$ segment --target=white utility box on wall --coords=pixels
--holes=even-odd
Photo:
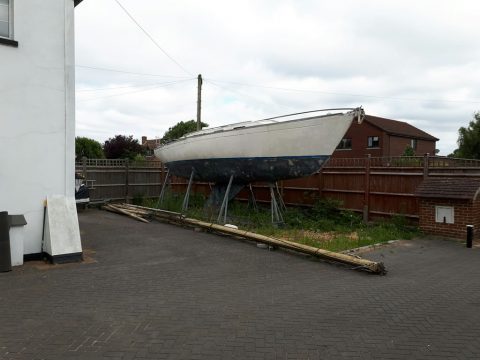
[[[435,206],[436,220],[434,220],[438,223],[454,224],[454,207],[446,206]]]

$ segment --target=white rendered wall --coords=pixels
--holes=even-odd
[[[24,254],[39,253],[41,249],[43,217],[43,203],[48,195],[74,196],[74,142],[75,132],[74,107],[74,0],[14,0],[14,38],[19,44],[18,48],[0,44],[0,211],[7,211],[12,214],[24,214],[27,222],[23,228]]]

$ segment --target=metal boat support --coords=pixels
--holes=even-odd
[[[283,224],[284,222],[283,214],[285,210],[285,205],[281,196],[279,192],[277,183],[269,183],[270,190],[271,202],[271,206],[272,224]]]
[[[189,202],[189,198],[195,172],[195,168],[192,168],[191,174],[189,180],[186,193],[185,194],[185,195],[182,206],[182,213],[185,213],[188,209]]]
[[[167,171],[161,190],[157,204],[157,208],[164,204],[163,203],[164,198],[166,189],[168,182],[170,174],[170,170],[168,168]]]
[[[220,223],[223,213],[223,222],[225,225],[227,216],[228,209],[229,195],[232,184],[234,177],[233,173],[230,177],[225,193],[224,197],[219,213],[217,220],[217,223]]]
[[[259,211],[258,210],[258,208],[255,196],[251,183],[248,185],[249,193],[249,205],[251,204],[255,212]]]

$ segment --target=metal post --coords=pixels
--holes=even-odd
[[[272,187],[270,184],[271,205],[271,219],[272,223],[275,223],[276,218],[275,215],[277,215],[277,219],[279,214],[275,214],[276,207],[275,200]]]
[[[125,202],[128,203],[129,203],[129,161],[127,158],[125,161]]]
[[[279,182],[275,182],[276,192],[276,193],[278,196],[278,203],[280,204],[280,208],[282,212],[286,211],[286,206],[279,188],[278,183]]]
[[[228,208],[229,194],[231,186],[233,181],[234,176],[233,173],[230,177],[229,182],[227,186],[225,194],[219,213],[217,220],[217,223],[220,223],[221,218],[223,213],[223,222],[225,225],[227,214]]]
[[[467,225],[467,236],[466,247],[468,248],[472,248],[474,235],[474,226],[472,225]]]
[[[250,198],[254,211],[258,211],[258,208],[254,192],[251,183],[249,183]]]
[[[10,226],[8,212],[4,211],[0,213],[0,272],[6,272],[12,270],[11,262],[10,241],[9,234]]]
[[[163,205],[163,202],[166,188],[169,177],[169,169],[167,169],[167,172],[163,183],[162,186],[158,201],[157,202],[157,208],[158,208]]]
[[[187,188],[187,190],[183,201],[182,208],[182,213],[186,212],[187,208],[188,210],[190,192],[193,181],[195,170],[193,167]]]
[[[270,183],[269,186],[270,187],[271,203],[272,223],[275,224],[284,223],[284,218],[283,220],[282,212],[276,197],[275,188],[273,183]]]

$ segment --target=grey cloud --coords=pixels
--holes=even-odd
[[[166,50],[195,76],[200,72],[209,79],[324,92],[298,92],[220,83],[221,87],[204,82],[204,119],[212,125],[244,120],[251,120],[282,113],[323,107],[364,105],[368,113],[408,121],[440,138],[439,146],[445,154],[456,148],[457,130],[471,119],[472,113],[480,108],[480,103],[440,102],[435,100],[480,100],[480,54],[476,42],[480,35],[475,16],[480,8],[476,2],[459,0],[454,3],[433,1],[344,1],[340,2],[298,1],[181,1],[169,2],[123,0],[122,2]],[[87,97],[107,95],[116,91],[77,93],[77,133],[102,139],[121,133],[152,137],[159,136],[176,122],[195,118],[196,89],[194,83],[84,102]],[[94,2],[85,2],[76,9],[76,58],[78,64],[140,72],[179,76],[187,75],[160,52],[131,22],[112,1],[99,0]],[[77,89],[138,85],[166,81],[170,79],[79,69],[77,73]],[[358,97],[351,94],[371,95],[380,97]]]

